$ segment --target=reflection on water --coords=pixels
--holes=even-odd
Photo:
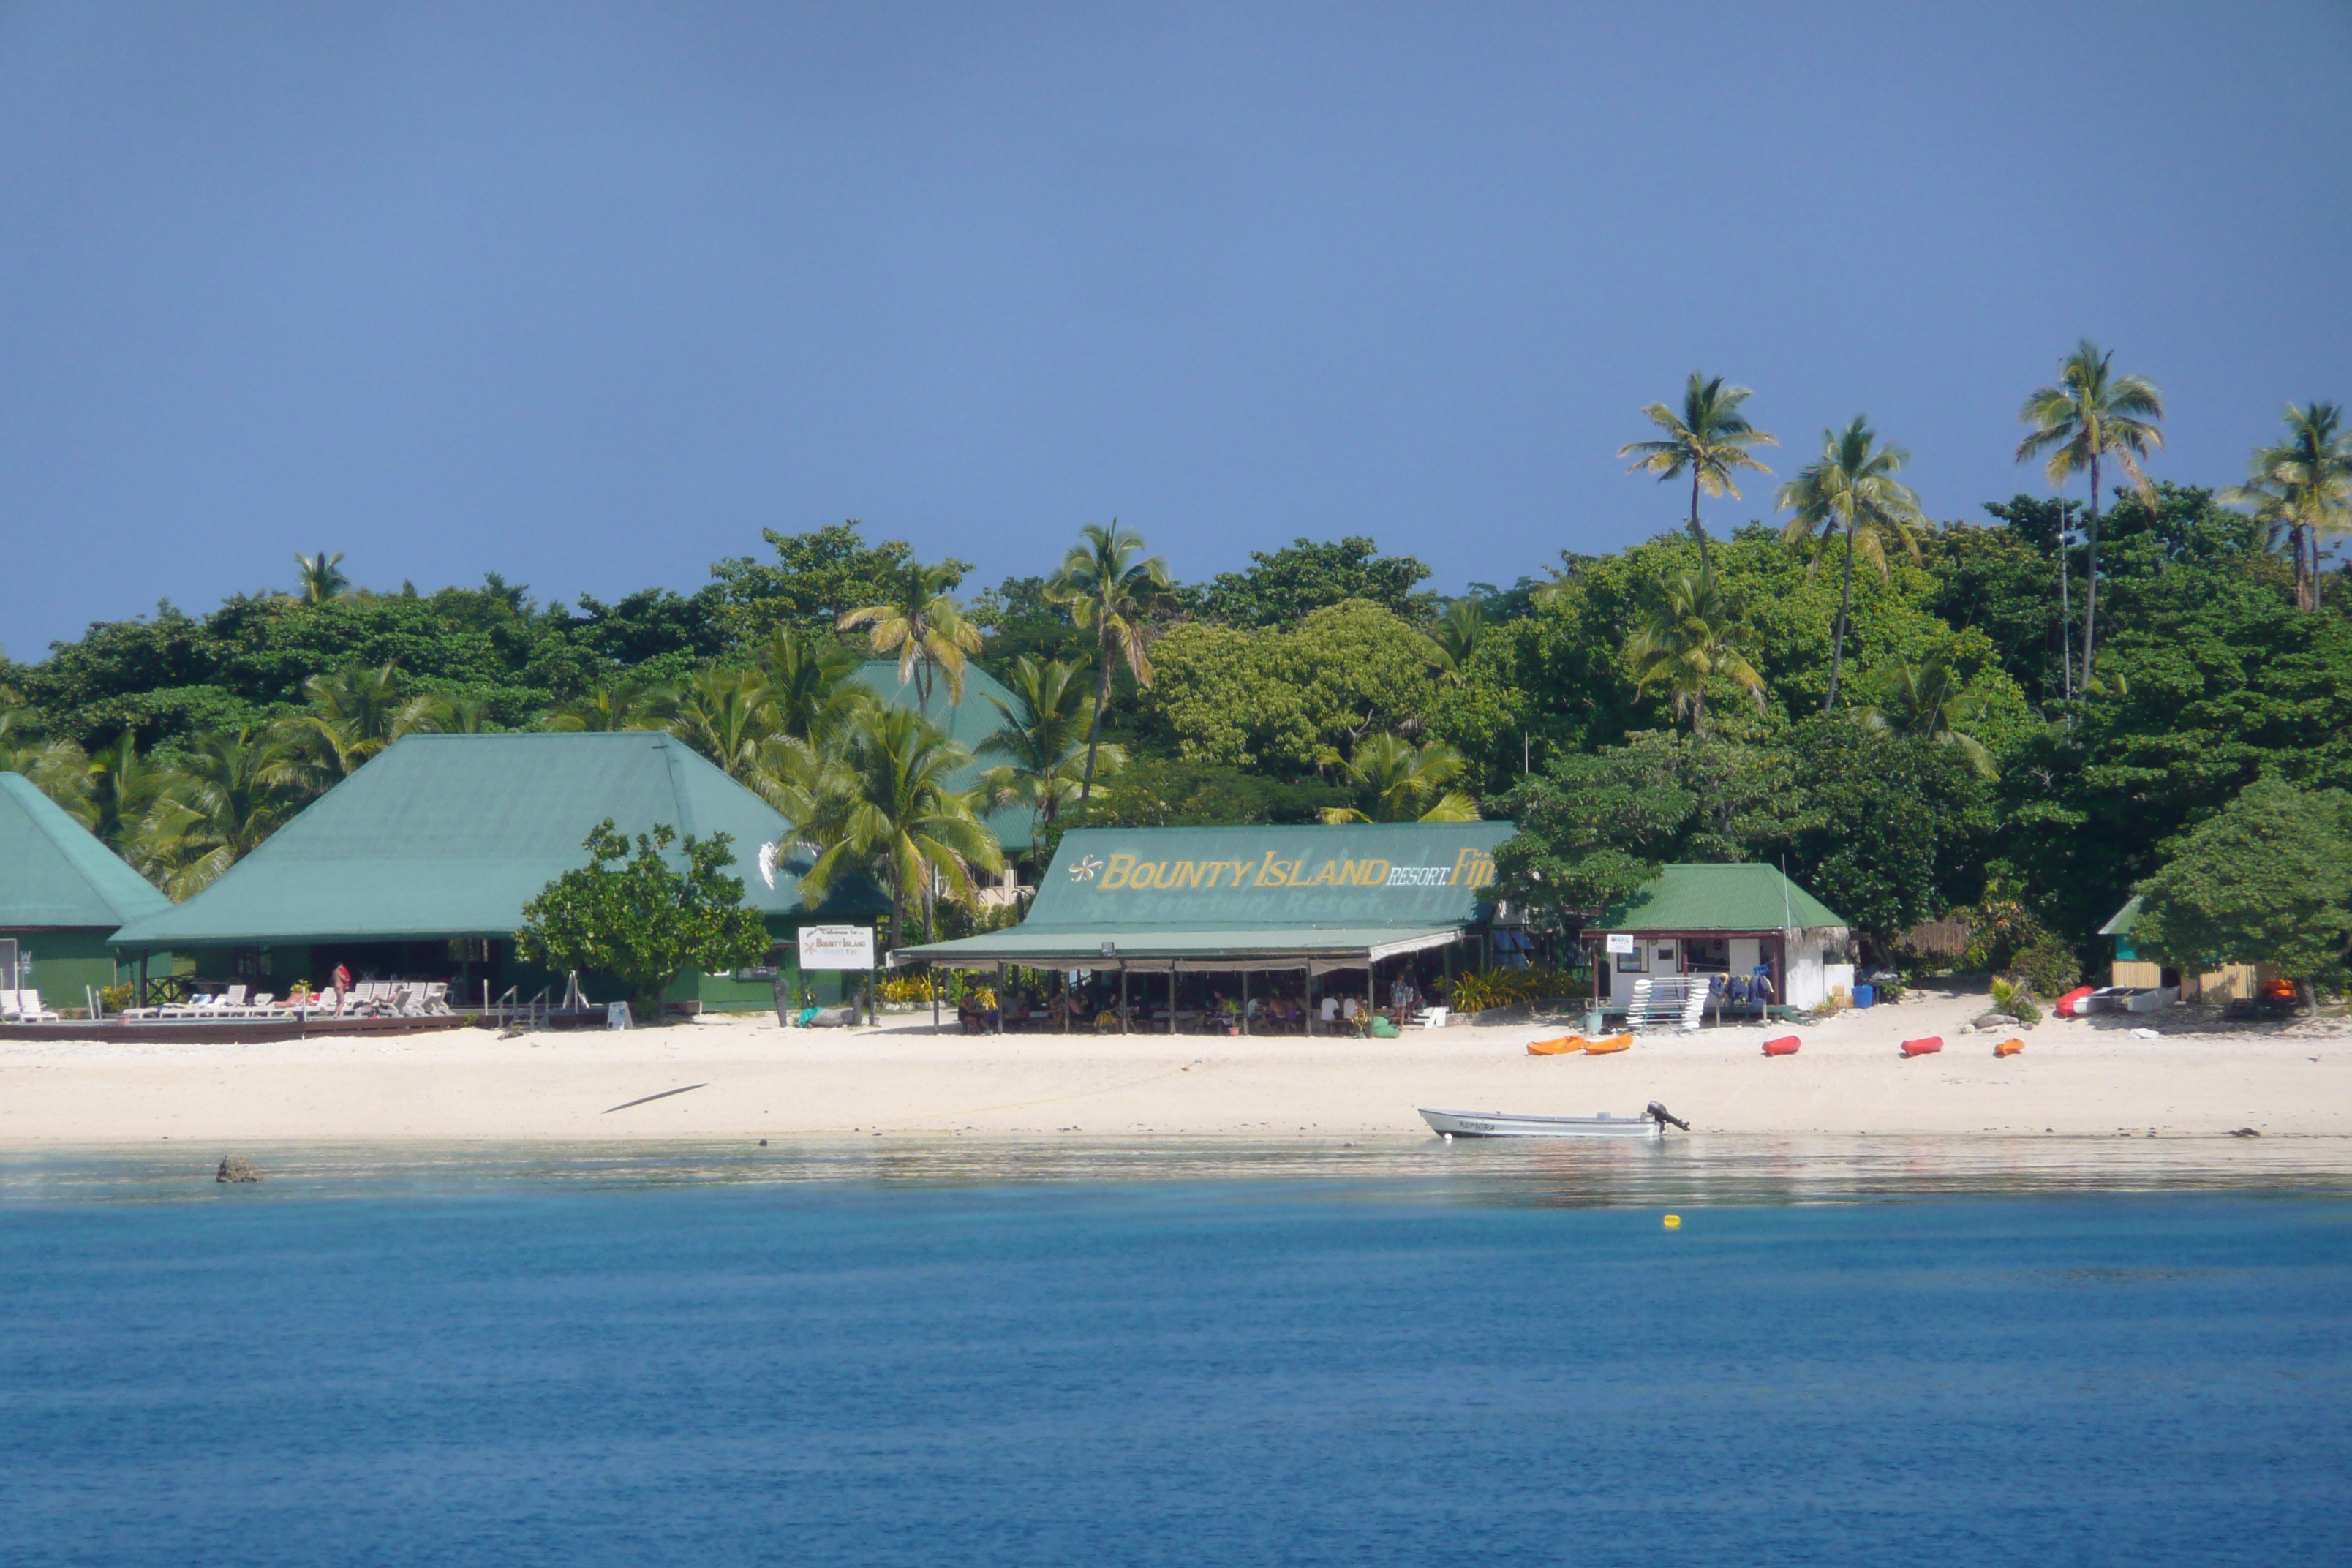
[[[0,1203],[170,1200],[230,1194],[242,1199],[450,1194],[508,1184],[600,1188],[810,1184],[948,1188],[1031,1184],[1329,1183],[1387,1200],[1573,1206],[1832,1203],[1939,1196],[2209,1191],[2352,1193],[2352,1139],[2263,1140],[1978,1136],[1933,1138],[1698,1134],[1654,1145],[1515,1140],[1444,1142],[1425,1136],[1288,1143],[1180,1138],[1099,1142],[1079,1139],[879,1138],[756,1143],[326,1145],[237,1148],[266,1175],[259,1187],[216,1187],[211,1177],[223,1150],[56,1151],[0,1155]]]

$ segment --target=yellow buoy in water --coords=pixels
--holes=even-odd
[[[1682,1222],[1679,1215],[1671,1214],[1664,1216],[1664,1228],[1673,1229],[1679,1228]]]

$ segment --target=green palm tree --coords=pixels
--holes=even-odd
[[[1452,600],[1429,635],[1437,655],[1434,667],[1444,682],[1457,687],[1466,683],[1468,668],[1486,626],[1483,606],[1475,598]]]
[[[2275,445],[2256,449],[2251,460],[2249,483],[2226,492],[2226,500],[2253,505],[2257,516],[2285,529],[2294,563],[2297,608],[2306,611],[2318,609],[2318,560],[2325,536],[2352,528],[2352,435],[2344,431],[2341,408],[2332,403],[2315,402],[2306,407],[2290,405],[2285,408],[2286,437]]]
[[[1100,725],[1110,703],[1114,669],[1124,662],[1140,689],[1150,689],[1153,677],[1143,618],[1150,603],[1169,589],[1171,581],[1163,557],[1144,557],[1145,542],[1138,531],[1118,526],[1115,517],[1109,525],[1086,524],[1079,542],[1071,547],[1047,591],[1052,601],[1068,605],[1074,623],[1082,630],[1092,629],[1097,637],[1097,691],[1088,728],[1087,759],[1078,798],[1087,800],[1097,768]]]
[[[1784,532],[1784,542],[1807,551],[1809,580],[1832,540],[1843,542],[1840,603],[1833,634],[1832,664],[1822,711],[1834,710],[1840,685],[1843,643],[1850,625],[1852,573],[1857,552],[1876,567],[1883,581],[1890,578],[1889,547],[1900,544],[1916,560],[1920,552],[1915,530],[1924,524],[1917,495],[1893,478],[1910,459],[1904,448],[1879,445],[1864,416],[1857,416],[1843,431],[1824,431],[1822,456],[1778,490],[1776,506],[1796,512]]]
[[[815,858],[800,881],[804,900],[810,908],[820,906],[841,877],[856,869],[872,868],[890,891],[890,945],[899,946],[908,900],[919,897],[928,911],[935,881],[961,902],[973,898],[972,871],[998,873],[1003,866],[1002,848],[979,816],[971,795],[953,786],[952,776],[972,761],[971,752],[911,710],[891,705],[866,710],[856,718],[842,747],[845,787],[827,795],[809,819],[797,825]]]
[[[1358,740],[1351,755],[1340,765],[1344,777],[1361,791],[1370,806],[1335,806],[1322,809],[1324,823],[1407,822],[1456,823],[1480,820],[1476,805],[1468,795],[1451,786],[1467,771],[1467,762],[1454,747],[1436,740],[1416,745],[1385,731]]]
[[[98,826],[98,807],[93,801],[89,761],[80,745],[67,738],[35,738],[36,716],[34,710],[20,706],[0,707],[0,773],[19,773],[55,803],[86,826]]]
[[[2061,382],[2036,389],[2022,404],[2019,418],[2032,428],[2016,450],[2019,462],[2048,451],[2045,471],[2053,485],[2062,488],[2074,473],[2088,473],[2091,502],[2086,521],[2088,559],[2083,667],[2086,673],[2094,668],[2096,638],[2097,565],[2103,462],[2112,457],[2147,497],[2154,492],[2138,461],[2164,445],[2159,422],[2164,413],[2161,391],[2141,376],[2112,373],[2112,355],[2084,338],[2061,363]]]
[[[331,554],[322,552],[308,557],[297,552],[299,595],[303,601],[313,604],[323,603],[342,596],[351,587],[351,579],[339,568],[344,553],[339,552]]]
[[[601,732],[667,729],[678,710],[677,690],[662,683],[630,684],[610,679],[591,692],[551,708],[540,721],[542,730],[562,732]]]
[[[1695,736],[1705,737],[1706,689],[1710,682],[1723,681],[1748,692],[1761,713],[1765,705],[1765,683],[1751,661],[1759,650],[1757,632],[1719,587],[1711,572],[1703,567],[1698,573],[1678,572],[1664,581],[1664,601],[1628,639],[1627,655],[1635,673],[1637,690],[1661,684],[1672,692],[1675,715],[1689,715]]]
[[[824,750],[856,713],[875,700],[873,691],[853,679],[861,662],[856,653],[837,641],[787,630],[776,632],[760,650],[760,668],[767,684],[776,731]]]
[[[126,843],[152,805],[167,773],[138,749],[134,732],[126,731],[114,742],[89,755],[87,764],[89,816],[85,824],[106,843],[118,847]]]
[[[1707,538],[1699,512],[1700,495],[1740,497],[1731,477],[1740,468],[1768,474],[1771,471],[1750,455],[1749,447],[1778,445],[1773,435],[1756,430],[1738,410],[1753,393],[1747,387],[1726,385],[1722,377],[1706,378],[1696,370],[1690,372],[1680,413],[1655,402],[1643,411],[1664,433],[1662,438],[1626,444],[1616,455],[1636,458],[1628,472],[1654,472],[1662,483],[1689,474],[1691,480],[1691,510],[1688,526],[1699,547],[1702,570],[1711,570]]]
[[[934,674],[947,678],[951,703],[961,703],[966,658],[981,649],[983,634],[967,621],[949,591],[957,580],[957,570],[948,565],[908,563],[898,575],[892,601],[848,610],[838,617],[837,630],[866,629],[876,654],[898,656],[900,684],[914,683],[920,704],[929,710]]]
[[[373,668],[352,668],[310,678],[303,684],[308,706],[278,721],[275,727],[286,765],[305,769],[309,787],[320,790],[353,773],[406,731],[415,715],[404,679],[395,660]]]
[[[209,884],[289,820],[303,800],[302,764],[284,741],[263,730],[249,727],[207,732],[173,758],[158,785],[153,804],[128,845],[131,862],[175,900],[184,900]]]
[[[412,697],[402,706],[394,738],[411,733],[437,734],[481,734],[492,730],[490,700],[478,693],[463,691],[425,692]]]
[[[1959,749],[1975,770],[1987,778],[1997,778],[2000,773],[1990,750],[1960,726],[1973,724],[1986,713],[1985,702],[1940,655],[1916,663],[1902,661],[1882,677],[1878,700],[1861,714],[1864,722],[1874,729],[1924,739]]]
[[[1023,655],[1007,673],[1005,683],[1017,702],[1011,704],[991,693],[989,700],[1001,712],[1003,723],[976,748],[980,756],[1007,759],[982,777],[992,805],[1020,805],[1041,826],[1053,823],[1063,806],[1078,798],[1084,787],[1085,757],[1096,703],[1082,689],[1083,666]],[[1106,777],[1125,767],[1124,748],[1110,744],[1100,748],[1099,762]]]
[[[710,667],[698,672],[679,687],[676,710],[667,728],[732,778],[742,779],[759,764],[761,744],[776,733],[773,703],[764,677],[759,670],[733,670]]]

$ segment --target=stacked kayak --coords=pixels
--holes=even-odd
[[[1590,1039],[1580,1035],[1570,1035],[1531,1043],[1526,1047],[1529,1056],[1562,1056],[1580,1053],[1593,1055],[1613,1054],[1629,1048],[1634,1038],[1630,1032],[1597,1039]]]

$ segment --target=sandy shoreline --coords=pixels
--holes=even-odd
[[[1529,1058],[1524,1045],[1550,1031],[1525,1025],[1412,1031],[1395,1041],[1030,1034],[972,1039],[910,1018],[860,1031],[785,1031],[768,1019],[706,1019],[667,1029],[499,1037],[477,1029],[394,1039],[328,1038],[246,1046],[0,1043],[0,1150],[167,1142],[557,1142],[993,1134],[1316,1140],[1424,1132],[1417,1107],[1632,1115],[1656,1099],[1706,1131],[1759,1133],[2218,1135],[2249,1126],[2267,1136],[2352,1138],[2352,1034],[2307,1023],[2285,1033],[2192,1034],[2197,1015],[2179,1009],[2137,1020],[2045,1021],[2018,1058],[1994,1059],[1994,1036],[1956,1034],[1982,998],[1925,996],[1812,1026],[1797,1058],[1765,1059],[1756,1026],[1653,1036],[1614,1058]],[[1904,1037],[1944,1034],[1943,1054],[1903,1061],[1895,1047]],[[2131,1025],[2151,1025],[2161,1037],[2136,1038]]]

